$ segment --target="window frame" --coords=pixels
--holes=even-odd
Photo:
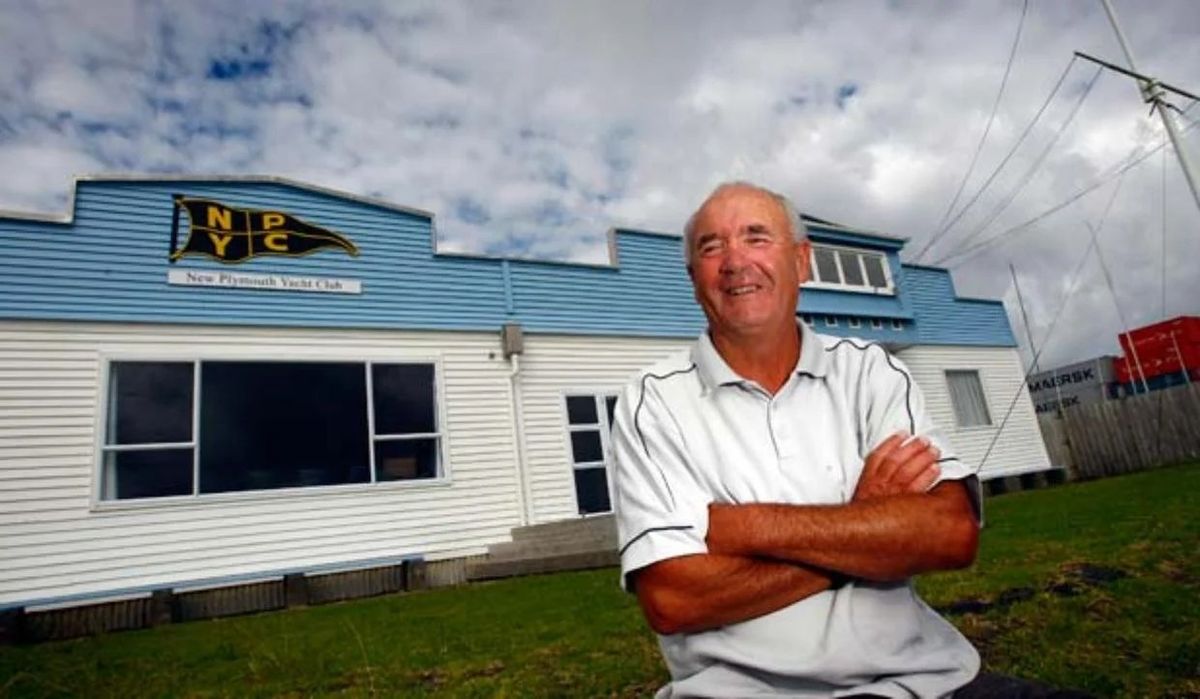
[[[837,316],[829,315],[824,315],[824,323],[825,327],[839,327],[839,324]]]
[[[982,369],[977,368],[946,367],[942,370],[948,398],[955,423],[955,427],[957,431],[990,430],[997,428],[993,419],[993,413],[983,379]],[[983,411],[988,422],[965,425],[961,422],[959,407],[955,401],[954,392],[951,387],[950,374],[973,375],[978,383]]]
[[[871,329],[876,330],[883,330],[884,328],[882,319],[878,318],[872,318],[870,321],[870,325]]]
[[[858,329],[862,327],[861,321],[858,317],[854,316],[850,316],[847,320],[847,327],[851,329]]]
[[[887,253],[865,248],[817,243],[813,242],[810,254],[810,280],[803,285],[805,288],[824,289],[876,295],[896,296],[895,283],[889,262]],[[815,257],[817,248],[827,249],[834,253],[833,257],[838,271],[839,280],[837,282],[821,280]],[[862,285],[853,285],[845,282],[845,275],[842,264],[842,252],[854,253],[859,255],[857,259],[860,273],[866,284]],[[871,255],[880,258],[883,273],[887,283],[885,287],[874,287],[869,284],[869,276],[862,255]]]
[[[103,349],[98,354],[98,386],[96,401],[89,510],[93,512],[265,499],[275,499],[383,489],[447,487],[453,484],[443,358],[427,352],[370,351],[332,354],[289,349],[285,358],[277,350],[243,349],[236,351],[191,351]],[[199,425],[202,396],[202,367],[205,362],[272,363],[329,363],[358,364],[363,367],[367,401],[368,431],[367,438],[369,481],[352,483],[204,493],[199,491],[200,445]],[[154,448],[168,448],[168,445],[134,445],[134,449],[106,449],[112,364],[124,362],[154,362],[191,363],[193,368],[192,440],[193,464],[192,494],[122,499],[104,499],[104,457],[107,452]],[[438,476],[434,478],[385,481],[377,479],[375,467],[375,446],[378,436],[374,432],[374,406],[371,371],[373,364],[428,364],[433,366],[436,433],[404,435],[408,439],[437,437]],[[184,444],[171,443],[169,448],[183,448]]]
[[[608,388],[606,389],[565,389],[560,392],[559,399],[564,439],[564,452],[571,467],[572,484],[572,492],[575,503],[576,517],[584,518],[608,515],[613,512],[613,472],[615,460],[611,442],[612,425],[608,418],[606,402],[608,398],[620,399],[620,390]],[[580,510],[578,489],[574,482],[575,470],[603,468],[605,472],[605,479],[609,500],[609,510],[585,513]],[[600,436],[602,460],[579,463],[575,462],[571,435],[575,432],[598,431]],[[568,398],[589,397],[593,399],[597,410],[597,423],[579,424],[571,424],[567,405]]]
[[[154,501],[194,497],[198,490],[199,442],[198,437],[199,425],[200,375],[197,361],[182,358],[140,357],[103,361],[100,373],[100,387],[98,392],[99,408],[97,412],[97,424],[95,432],[96,446],[93,459],[95,467],[94,487],[90,489],[93,508],[99,503]],[[112,368],[113,361],[131,363],[172,363],[179,364],[190,363],[192,368],[192,398],[190,428],[190,440],[186,442],[174,442],[107,445],[107,438],[110,425],[112,396],[111,392]],[[124,500],[103,498],[106,482],[104,475],[106,454],[113,453],[144,451],[163,451],[189,448],[192,453],[192,494],[146,498],[132,498]]]

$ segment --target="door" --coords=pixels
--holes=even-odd
[[[579,513],[584,516],[611,512],[611,474],[612,454],[610,434],[617,399],[615,395],[598,395],[578,394],[566,396],[566,408],[574,482]]]

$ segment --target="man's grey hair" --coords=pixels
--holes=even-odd
[[[715,187],[693,214],[689,218],[684,227],[682,243],[685,262],[690,268],[694,251],[693,242],[698,213],[708,202],[726,189],[746,189],[764,194],[775,200],[783,209],[794,239],[797,243],[807,240],[808,235],[807,228],[798,210],[788,197],[772,190],[746,181],[727,181]]]

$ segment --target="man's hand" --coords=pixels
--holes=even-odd
[[[940,468],[937,463],[940,453],[927,439],[918,437],[904,443],[908,435],[902,432],[893,435],[884,441],[868,455],[851,501],[856,502],[897,495],[926,493],[940,475]]]

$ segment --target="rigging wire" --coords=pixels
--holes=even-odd
[[[1073,121],[1095,85],[1104,69],[1098,68],[1087,84],[1064,121],[1031,165],[1018,180],[1015,188],[992,209],[982,222],[977,225],[965,238],[958,242],[958,248],[976,239],[984,231],[1007,209],[1030,182],[1041,167],[1058,141]],[[935,265],[955,254],[956,250],[952,249],[938,260]]]
[[[1162,148],[1161,169],[1161,287],[1161,317],[1166,319],[1167,277],[1166,269],[1167,253],[1167,159],[1168,152],[1167,145],[1167,134],[1164,128]]]
[[[1173,105],[1168,104],[1168,106],[1178,114],[1188,125],[1183,131],[1186,131],[1193,127],[1200,125],[1200,123],[1190,117],[1189,113],[1200,101],[1193,101],[1186,109],[1182,110],[1179,109]]]
[[[1017,389],[979,464],[979,471],[983,469],[1013,411],[1023,394],[1027,391],[1028,380],[1042,353],[1048,345],[1054,331],[1059,325],[1060,318],[1077,288],[1084,265],[1093,249],[1099,250],[1098,240],[1106,219],[1123,181],[1123,171],[1122,171],[1101,217],[1099,225],[1092,229],[1090,242],[1074,269],[1066,292],[1042,340],[1040,349],[1030,348],[1033,354],[1031,363]]]
[[[992,127],[1010,75],[1022,32],[1029,5],[1029,0],[1024,0],[1017,28],[999,88],[988,120],[983,133],[955,194],[942,218],[942,222],[938,224],[939,230],[949,217],[963,192]]]
[[[919,264],[923,257],[933,245],[945,235],[978,200],[999,174],[1031,132],[1063,85],[1071,69],[1077,60],[1077,56],[1072,56],[1049,95],[1035,114],[1033,118],[1004,157],[985,181],[953,218],[947,222],[943,218],[943,223],[935,234],[931,237],[914,257],[914,261]]]
[[[1059,203],[1023,222],[999,232],[965,249],[943,257],[936,263],[958,266],[999,242],[1027,231],[1030,227],[1065,208],[1104,185],[1113,178],[1140,164],[1163,148],[1160,144],[1149,151],[1139,154],[1141,146],[1134,147],[1127,156],[1110,168],[1108,172],[1102,175],[1092,183]],[[1180,133],[1186,133],[1200,126],[1200,122],[1188,118],[1188,123]],[[1200,102],[1195,102],[1183,112],[1190,112],[1193,107]],[[953,263],[947,261],[957,257]]]
[[[1132,348],[1133,341],[1129,331],[1130,326],[1122,309],[1115,288],[1110,269],[1104,258],[1101,247],[1097,244],[1096,252],[1106,285],[1110,292],[1123,332],[1129,339]],[[1144,389],[1148,392],[1144,369],[1134,350],[1134,357]]]

